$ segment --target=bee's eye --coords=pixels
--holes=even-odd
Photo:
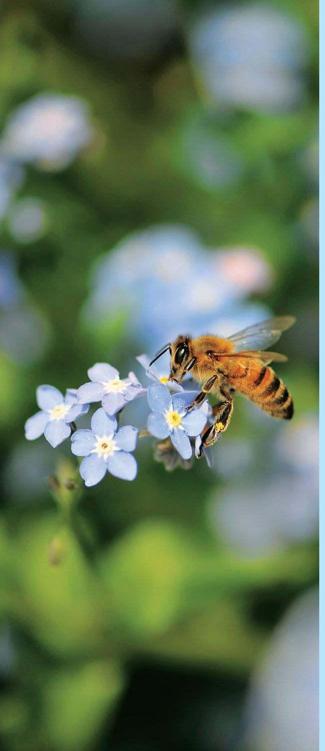
[[[181,364],[185,357],[187,357],[189,352],[188,347],[186,344],[181,344],[177,349],[175,355],[175,361],[177,364]]]

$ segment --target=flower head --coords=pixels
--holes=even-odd
[[[77,392],[75,389],[68,389],[65,398],[60,391],[51,385],[42,385],[37,388],[36,394],[36,398],[40,411],[28,419],[25,424],[25,435],[28,440],[34,440],[38,438],[43,434],[52,447],[56,447],[71,435],[71,423],[81,415],[87,413],[89,405],[78,403]]]
[[[187,409],[196,396],[196,392],[185,391],[171,395],[167,387],[161,384],[148,387],[148,402],[152,411],[149,415],[147,425],[149,432],[156,437],[163,440],[169,436],[174,446],[183,459],[190,459],[192,455],[192,449],[190,437],[195,437],[200,434],[207,421],[207,408],[203,407],[196,409],[188,414]]]
[[[160,383],[167,386],[170,391],[183,391],[183,387],[174,381],[169,381],[170,365],[170,358],[169,354],[161,357],[150,367],[150,356],[143,354],[136,357],[137,360],[144,369],[148,378],[156,383]]]
[[[74,433],[71,440],[71,448],[73,454],[84,457],[80,466],[80,473],[87,487],[95,485],[104,477],[107,472],[121,479],[132,480],[137,476],[137,463],[131,452],[135,449],[137,438],[137,429],[132,426],[125,426],[118,429],[117,420],[113,417],[109,417],[101,407],[92,415],[91,430],[79,430]]]
[[[114,415],[123,408],[126,404],[144,393],[144,389],[133,372],[129,373],[128,378],[124,379],[120,379],[119,372],[109,364],[105,363],[97,363],[87,371],[91,382],[82,385],[78,390],[78,399],[81,404],[101,401],[104,409],[108,415]]]

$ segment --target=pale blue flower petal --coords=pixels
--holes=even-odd
[[[160,413],[156,412],[149,413],[147,424],[148,431],[157,438],[164,439],[170,434],[170,430],[164,417]]]
[[[89,377],[91,381],[101,383],[114,379],[119,378],[119,374],[118,370],[106,363],[97,363],[87,371]]]
[[[183,459],[187,459],[191,458],[192,454],[192,449],[189,438],[184,431],[178,429],[171,432],[171,440],[174,446]]]
[[[93,415],[91,421],[91,428],[94,434],[100,436],[107,435],[111,435],[115,433],[117,428],[117,422],[115,418],[112,418],[107,415],[103,408],[99,408]]]
[[[174,394],[172,398],[173,408],[179,411],[185,411],[188,406],[194,401],[199,392],[190,390],[192,391],[182,391],[182,393]]]
[[[171,397],[167,387],[161,384],[154,384],[156,385],[149,386],[147,395],[149,407],[154,411],[163,413],[166,409],[167,411],[171,405]]]
[[[92,454],[92,455],[85,457],[82,461],[80,465],[80,474],[84,481],[86,486],[90,487],[95,485],[102,480],[105,475],[107,468],[107,466],[104,459]]]
[[[46,427],[44,433],[46,439],[50,444],[54,448],[61,444],[64,440],[70,436],[71,432],[70,426],[65,423],[64,420],[56,420],[48,423]]]
[[[56,388],[50,385],[42,385],[37,388],[36,393],[36,400],[39,407],[44,410],[49,410],[58,404],[62,403],[64,400],[62,393]]]
[[[114,415],[125,406],[126,401],[125,396],[121,393],[111,393],[105,395],[102,400],[103,407],[105,411],[106,411],[108,415]]]
[[[135,479],[137,472],[137,463],[133,455],[124,452],[124,451],[120,451],[115,453],[109,458],[107,463],[108,471],[113,475],[121,479],[127,480],[131,480]]]
[[[84,429],[80,429],[73,434],[71,438],[71,450],[74,455],[79,456],[86,456],[90,454],[96,443],[94,433],[90,430]]]
[[[97,401],[101,401],[104,391],[104,387],[98,383],[89,382],[84,384],[79,388],[77,393],[78,395],[78,399],[82,404],[87,403],[95,402]]]
[[[66,423],[70,423],[78,418],[79,416],[87,413],[89,409],[89,404],[74,404],[70,409],[65,418]]]
[[[66,404],[73,404],[77,402],[78,400],[78,391],[77,389],[69,388],[66,390],[66,394],[65,399]]]
[[[48,416],[44,411],[39,411],[34,415],[27,420],[25,424],[25,436],[27,440],[33,440],[39,438],[44,432],[45,427],[48,421]]]
[[[200,434],[204,427],[206,423],[207,419],[206,415],[199,409],[195,409],[184,417],[182,423],[186,433],[190,436],[196,436]]]
[[[115,436],[115,440],[119,449],[129,452],[134,450],[136,446],[137,440],[138,431],[135,427],[131,426],[125,426],[120,428]]]

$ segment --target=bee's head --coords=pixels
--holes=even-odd
[[[194,365],[196,360],[193,356],[191,344],[191,338],[188,336],[179,336],[171,345],[171,349],[170,353],[171,357],[170,374],[169,379],[180,383],[186,374]]]
[[[173,343],[169,343],[162,348],[151,361],[150,366],[160,357],[166,352],[169,351],[170,355],[170,372],[169,379],[179,383],[181,382],[187,372],[194,366],[196,359],[193,357],[191,345],[191,338],[188,336],[179,336]]]

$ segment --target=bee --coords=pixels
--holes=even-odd
[[[292,326],[296,320],[292,315],[269,319],[244,329],[227,338],[209,334],[193,338],[189,336],[178,336],[174,342],[166,344],[151,361],[150,366],[166,352],[170,352],[170,371],[169,380],[180,383],[189,371],[192,376],[201,386],[201,390],[187,410],[190,411],[200,406],[210,394],[217,397],[217,402],[213,407],[213,424],[206,426],[201,436],[197,451],[199,457],[204,449],[212,446],[229,426],[233,411],[233,396],[235,392],[243,395],[273,417],[281,419],[291,419],[294,413],[293,399],[286,386],[270,366],[270,362],[283,362],[288,359],[285,355],[275,352],[263,350],[277,342],[283,332]]]

